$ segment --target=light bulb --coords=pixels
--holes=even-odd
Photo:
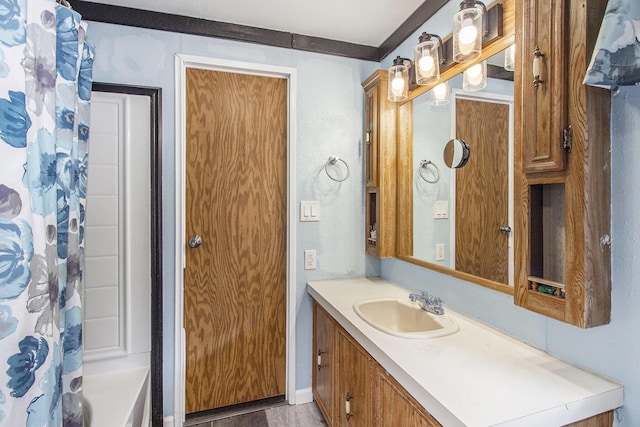
[[[447,87],[446,83],[441,83],[439,84],[433,88],[434,94],[438,99],[442,99],[446,96]]]
[[[473,19],[469,18],[465,18],[461,24],[461,28],[458,34],[459,48],[460,52],[466,54],[472,51],[475,45],[478,34],[478,30],[473,24]]]
[[[476,85],[480,84],[483,78],[482,71],[482,64],[478,63],[466,70],[465,72],[467,75],[467,80],[470,84],[475,86]]]
[[[392,90],[393,94],[398,95],[402,94],[404,90],[405,84],[404,79],[401,77],[395,77],[392,81]]]
[[[459,34],[459,39],[460,43],[467,44],[474,43],[478,33],[477,28],[473,24],[473,20],[470,18],[465,18],[462,23],[461,28]]]
[[[432,56],[428,55],[421,58],[420,59],[418,65],[421,71],[425,73],[425,74],[429,74],[433,73],[433,69],[435,62]]]
[[[511,45],[510,47],[505,50],[505,59],[504,66],[505,70],[510,71],[514,71],[515,49],[515,45]]]

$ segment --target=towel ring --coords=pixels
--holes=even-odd
[[[326,163],[325,164],[325,171],[331,180],[338,182],[342,182],[349,178],[350,174],[350,170],[348,165],[345,160],[341,159],[336,156],[330,156]],[[328,168],[329,165],[335,165],[339,162],[341,162],[345,165],[346,169],[346,176],[342,179],[338,179],[331,175]]]
[[[419,169],[419,173],[422,179],[427,182],[433,184],[437,183],[439,181],[440,177],[440,173],[439,169],[436,164],[432,162],[429,160],[421,160],[420,163]],[[423,173],[423,170],[427,170],[430,165],[435,169],[435,178],[431,180],[426,177]]]

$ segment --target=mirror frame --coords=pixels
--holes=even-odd
[[[448,80],[473,65],[484,60],[505,49],[515,43],[515,0],[503,0],[492,3],[488,8],[492,7],[496,4],[501,3],[504,9],[503,22],[503,37],[483,47],[481,56],[477,60],[467,63],[456,63],[442,72],[439,81],[426,86],[419,86],[409,93],[407,100],[397,105],[397,197],[396,204],[404,208],[397,210],[397,249],[396,258],[414,264],[507,294],[514,295],[514,287],[419,259],[409,255],[413,250],[413,177],[414,171],[412,166],[413,134],[413,99],[429,91],[438,84]],[[514,87],[514,103],[518,103],[515,96],[519,91]],[[516,73],[520,72],[516,66]],[[451,38],[450,34],[445,40]],[[520,80],[516,78],[514,82]]]

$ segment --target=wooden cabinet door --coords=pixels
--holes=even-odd
[[[386,93],[388,77],[386,70],[378,70],[362,83],[365,94],[365,162],[366,216],[365,245],[367,254],[381,258],[395,256],[396,250],[396,123],[397,106],[386,98]],[[372,236],[374,225],[376,234]]]
[[[568,125],[567,91],[568,87],[567,71],[570,58],[567,54],[568,38],[568,8],[570,2],[551,0],[523,0],[520,8],[522,15],[522,42],[518,50],[521,66],[523,111],[522,122],[523,143],[525,144],[524,169],[526,173],[552,172],[564,170],[566,154],[563,144],[564,131]],[[538,56],[539,82],[534,82],[534,60]]]
[[[414,400],[395,379],[388,374],[382,367],[378,365],[375,370],[376,410],[377,408],[376,426],[384,427],[410,426],[415,427],[440,427],[441,425]]]
[[[334,425],[345,427],[371,427],[373,423],[372,380],[372,371],[373,363],[371,358],[365,350],[358,344],[342,329],[338,327],[336,335],[339,356],[338,369],[338,388],[336,398],[336,412],[334,418]]]
[[[314,361],[315,365],[313,369],[313,395],[329,427],[333,425],[334,403],[334,388],[335,356],[335,347],[334,343],[335,331],[335,324],[332,318],[314,301],[314,332],[313,347]]]

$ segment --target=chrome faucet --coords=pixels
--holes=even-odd
[[[442,302],[440,298],[430,295],[427,291],[423,290],[420,294],[415,294],[413,293],[409,295],[410,300],[414,302],[417,301],[422,309],[428,312],[438,315],[444,315],[444,309],[442,306]]]

